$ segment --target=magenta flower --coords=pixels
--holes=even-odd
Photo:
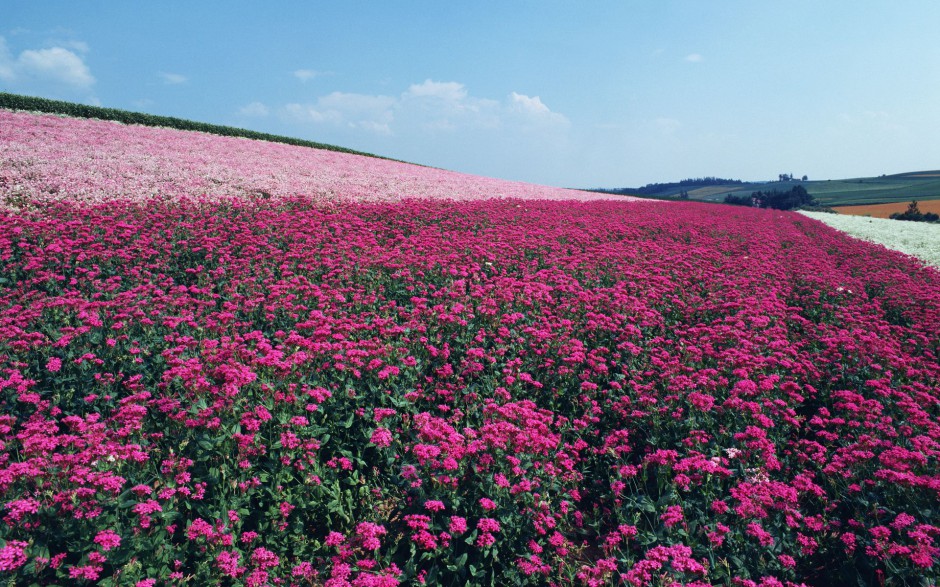
[[[479,502],[481,506],[484,510],[489,511],[496,509],[497,507],[496,503],[492,500],[488,498],[480,498]]]
[[[114,548],[117,548],[121,543],[121,537],[115,532],[111,530],[104,530],[97,533],[94,539],[94,543],[98,544],[105,551],[109,551]]]
[[[682,507],[677,505],[673,506],[668,506],[665,512],[660,517],[666,527],[670,528],[684,521],[684,517]]]
[[[27,559],[25,548],[29,545],[25,542],[12,540],[7,542],[6,546],[0,548],[0,571],[13,571],[26,563]]]
[[[451,516],[449,524],[449,532],[453,535],[458,535],[466,532],[468,528],[466,519],[462,517],[456,516]]]
[[[49,372],[54,373],[60,371],[62,364],[61,358],[56,357],[50,357],[46,364],[46,368]]]
[[[393,438],[392,434],[388,429],[379,427],[375,429],[371,436],[370,441],[373,444],[380,447],[388,447],[392,444]]]

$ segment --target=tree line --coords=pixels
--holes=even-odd
[[[936,222],[940,221],[940,215],[931,212],[923,213],[919,210],[918,202],[914,199],[908,206],[904,213],[895,213],[890,215],[889,218],[897,220],[931,222]]]
[[[775,190],[753,192],[749,195],[737,196],[729,193],[723,200],[727,204],[783,210],[790,210],[802,207],[816,206],[817,202],[814,197],[810,195],[802,185],[797,185],[789,190],[783,191]]]

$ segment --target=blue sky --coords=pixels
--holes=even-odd
[[[0,90],[243,127],[331,143],[413,162],[482,175],[569,187],[632,186],[708,175],[761,181],[785,173],[831,179],[940,168],[940,3],[930,0],[832,2],[740,0],[501,1],[291,2],[203,1],[119,2],[95,0],[5,0],[0,23]]]

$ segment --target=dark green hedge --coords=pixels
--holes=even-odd
[[[384,157],[327,144],[226,126],[210,124],[183,119],[80,104],[56,100],[0,92],[0,108],[53,113],[76,117],[116,121],[128,124],[166,127],[183,130],[197,131],[225,136],[240,137],[341,152],[380,158]]]

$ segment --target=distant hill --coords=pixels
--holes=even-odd
[[[858,205],[940,199],[940,170],[929,171],[919,171],[873,177],[832,180],[802,181],[798,179],[787,181],[745,182],[738,180],[722,180],[718,178],[706,178],[669,183],[651,184],[638,188],[596,189],[592,191],[661,199],[678,199],[686,192],[689,200],[720,202],[728,195],[746,196],[756,191],[766,192],[771,190],[786,191],[800,184],[823,206]]]

